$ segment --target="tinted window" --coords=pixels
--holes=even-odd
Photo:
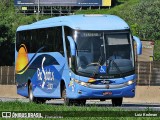
[[[33,53],[37,52],[40,48],[44,47],[45,48],[40,51],[41,52],[60,52],[63,56],[64,52],[63,47],[62,30],[62,27],[56,27],[52,28],[47,28],[31,30],[23,31],[18,32],[16,36],[17,38],[16,45],[17,51],[18,51],[21,44],[25,44],[27,49],[29,53]]]

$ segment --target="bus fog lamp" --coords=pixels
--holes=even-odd
[[[82,91],[80,90],[77,91],[79,92],[77,93],[82,94]]]

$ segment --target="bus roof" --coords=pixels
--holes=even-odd
[[[122,30],[129,29],[129,27],[127,23],[124,20],[117,16],[113,15],[69,15],[71,16],[67,16],[55,17],[39,21],[31,24],[18,27],[17,31],[29,30],[30,29],[44,28],[56,26],[67,26],[73,29],[80,30]]]

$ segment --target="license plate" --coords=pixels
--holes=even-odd
[[[103,92],[103,95],[112,95],[112,92]]]

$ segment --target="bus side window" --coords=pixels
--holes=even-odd
[[[36,40],[37,42],[37,34],[38,30],[32,30],[31,33],[31,37],[32,35],[31,39],[32,37],[31,42],[32,46],[30,46],[30,49],[31,53],[37,52],[39,45],[38,47]]]
[[[22,31],[17,33],[19,34],[17,46],[17,52],[19,49],[21,44],[24,44],[26,47],[28,52],[29,47],[28,49],[28,46],[27,35],[27,31]]]
[[[22,31],[22,33],[21,31],[19,36],[20,46],[21,44],[25,44],[25,33],[24,32],[26,31]]]
[[[20,45],[20,32],[17,32],[16,35],[16,49],[18,52]]]
[[[27,31],[26,32],[26,41],[25,42],[27,49],[28,52],[31,52],[30,47],[31,49],[31,31],[29,30]]]
[[[45,46],[46,36],[45,38],[46,34],[45,29],[39,29],[38,33],[38,37],[37,41],[38,39],[37,45],[38,43],[39,48],[43,47],[47,47]],[[46,50],[45,49],[47,48],[44,48],[44,50],[43,48],[41,52],[45,52]]]
[[[47,31],[47,37],[46,35],[47,38],[46,43],[45,43],[48,49],[48,52],[55,52],[55,48],[54,50],[55,46],[55,43],[53,42],[55,42],[53,38],[54,38],[54,34],[53,36],[54,32],[53,34],[53,28],[48,28]]]
[[[59,52],[64,56],[63,44],[62,33],[62,27],[57,27],[53,30],[55,31],[55,35],[54,39],[56,43],[56,51]]]

